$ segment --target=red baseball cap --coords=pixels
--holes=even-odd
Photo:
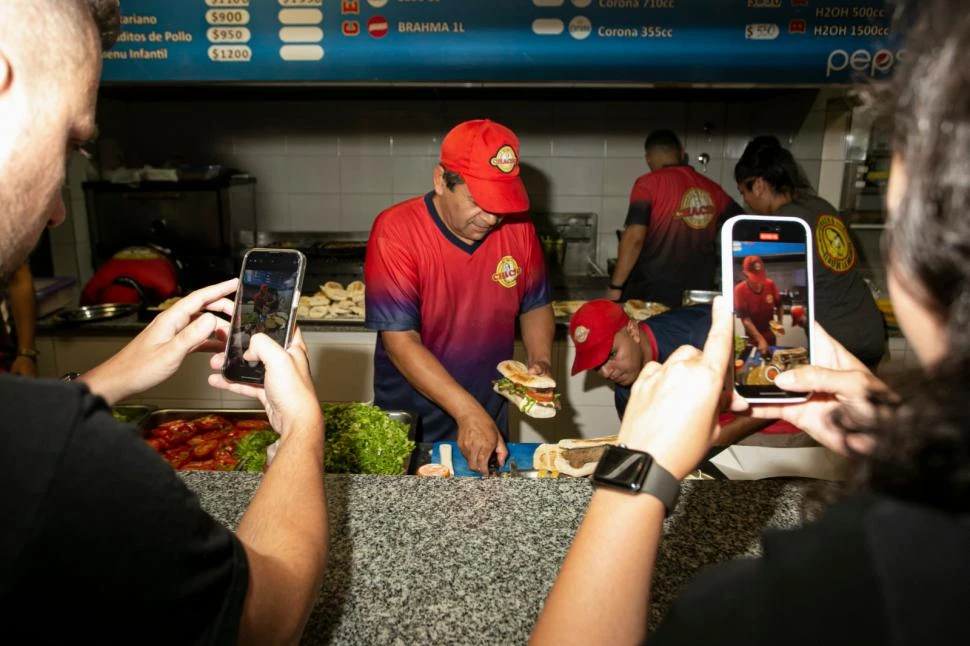
[[[743,273],[750,281],[757,283],[765,282],[766,276],[764,264],[761,258],[755,255],[745,256],[742,265]]]
[[[576,348],[576,353],[570,374],[575,375],[582,371],[595,368],[606,362],[611,351],[616,333],[625,327],[630,319],[621,306],[613,301],[601,299],[587,302],[575,312],[570,321],[569,334]]]
[[[524,213],[529,207],[529,199],[519,174],[519,140],[511,130],[491,120],[483,119],[463,122],[454,127],[445,137],[442,143],[440,163],[447,170],[460,174],[464,180],[472,196],[481,208],[492,214]]]

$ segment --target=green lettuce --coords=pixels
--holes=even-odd
[[[241,438],[235,449],[235,455],[239,462],[238,470],[252,472],[260,472],[264,470],[267,457],[267,448],[279,438],[279,434],[271,430],[264,430],[251,433]]]
[[[400,475],[405,472],[405,461],[412,453],[416,443],[408,439],[408,423],[393,420],[386,412],[373,405],[358,403],[342,404],[322,404],[326,427],[326,440],[324,465],[326,473],[338,473]]]

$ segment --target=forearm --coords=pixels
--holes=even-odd
[[[587,512],[539,618],[530,641],[534,645],[557,644],[641,644],[646,635],[651,580],[665,512],[663,504],[656,497],[601,489],[594,493]]]
[[[323,420],[319,417],[311,420],[301,420],[301,427],[290,431],[282,440],[278,451],[236,532],[246,550],[250,568],[250,582],[244,609],[242,643],[296,643],[319,591],[327,556],[328,524],[323,478]]]
[[[443,409],[456,420],[474,409],[485,412],[480,403],[458,383],[433,354],[422,344],[418,332],[381,332],[385,347],[392,362],[412,386]]]
[[[23,265],[15,274],[9,286],[9,292],[12,316],[19,349],[35,349],[35,334],[37,310],[35,293],[33,284],[32,275],[27,265]]]
[[[761,333],[753,323],[753,321],[749,318],[743,318],[742,321],[743,326],[749,337],[757,344],[765,340]]]
[[[554,314],[550,305],[546,305],[532,310],[520,316],[520,325],[522,338],[528,357],[528,362],[530,366],[540,362],[544,362],[551,366],[552,347],[555,333],[555,323]]]
[[[644,234],[634,228],[638,225],[631,225],[625,229],[618,246],[617,262],[610,282],[615,285],[624,285],[628,279],[641,253],[644,239]]]

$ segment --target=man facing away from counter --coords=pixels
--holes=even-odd
[[[492,390],[498,363],[512,357],[517,317],[531,374],[550,374],[554,321],[541,244],[527,215],[529,200],[519,174],[519,143],[510,129],[489,120],[473,120],[456,125],[443,140],[440,161],[433,171],[433,191],[388,208],[378,216],[370,235],[365,263],[367,327],[379,332],[376,345],[374,382],[375,402],[379,407],[415,411],[420,417],[419,441],[456,441],[470,468],[485,473],[493,453],[502,465],[507,457],[507,400]]]
[[[741,207],[717,184],[688,165],[684,148],[676,134],[669,130],[656,130],[645,139],[645,159],[651,171],[637,179],[631,191],[629,207],[607,296],[611,300],[638,299],[657,302],[673,307],[681,305],[683,292],[690,289],[713,290],[716,266],[716,242],[721,223],[729,217],[742,212]]]
[[[156,319],[125,348],[72,383],[0,374],[0,408],[4,416],[0,454],[4,467],[0,475],[0,597],[7,643],[297,643],[318,592],[327,550],[327,519],[322,477],[323,424],[301,336],[285,351],[264,335],[255,335],[247,356],[266,364],[265,390],[228,384],[215,374],[209,384],[260,399],[282,444],[234,534],[201,509],[198,498],[130,426],[115,422],[107,405],[152,387],[174,374],[189,352],[223,348],[228,325],[213,312],[231,313],[235,279],[191,293]],[[46,226],[56,226],[66,218],[61,194],[67,155],[95,135],[95,109],[102,51],[116,40],[120,24],[119,0],[3,0],[0,4],[0,246],[0,275],[7,276],[24,262]],[[211,366],[220,367],[223,357],[215,354]],[[47,621],[28,620],[39,612]]]

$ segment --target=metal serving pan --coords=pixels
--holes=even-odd
[[[123,303],[113,303],[111,304],[89,305],[65,311],[55,315],[54,319],[60,324],[78,324],[111,319],[130,315],[135,313],[140,309],[138,305]]]

